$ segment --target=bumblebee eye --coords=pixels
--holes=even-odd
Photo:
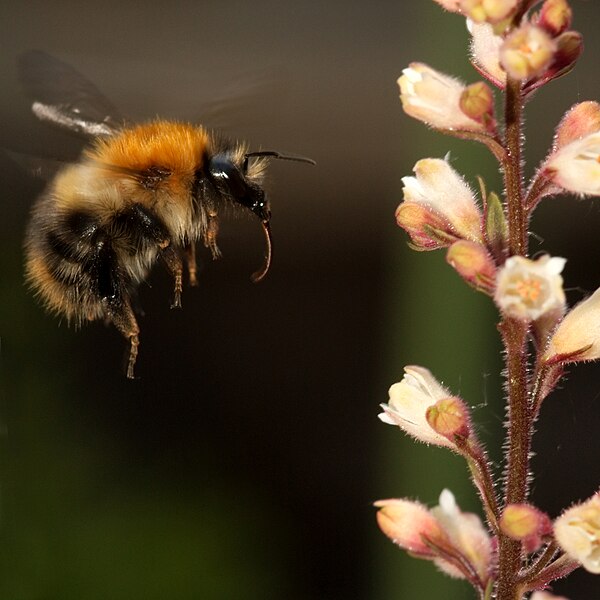
[[[246,195],[248,186],[238,168],[232,162],[229,158],[224,155],[215,155],[209,160],[208,169],[211,178],[219,188],[225,191],[236,200]]]
[[[221,154],[217,154],[210,159],[208,163],[208,173],[210,178],[219,190],[231,197],[234,201],[248,208],[262,221],[268,221],[270,216],[264,192],[259,186],[248,181],[238,167],[225,155]]]

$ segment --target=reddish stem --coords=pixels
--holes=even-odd
[[[529,460],[533,424],[529,402],[528,378],[527,374],[528,356],[527,340],[528,336],[528,327],[526,323],[506,317],[499,325],[503,340],[506,356],[508,407],[507,438],[505,457],[505,485],[504,504],[526,502],[528,495]],[[521,147],[522,136],[523,100],[521,82],[508,78],[506,86],[505,113],[505,143],[507,156],[504,165],[504,173],[509,234],[509,255],[527,256],[528,215],[524,202]],[[518,581],[523,558],[521,543],[499,533],[499,555],[496,600],[521,600],[523,593],[522,584]]]

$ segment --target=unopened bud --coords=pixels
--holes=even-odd
[[[526,504],[508,504],[503,512],[500,521],[500,527],[503,533],[513,539],[523,542],[527,552],[533,552],[541,546],[543,537],[549,535],[552,530],[552,524],[550,518],[544,513],[533,506]]]
[[[487,244],[494,257],[497,259],[504,256],[505,251],[508,244],[508,226],[502,202],[496,193],[492,192],[486,197],[485,222],[485,231]]]
[[[477,82],[466,87],[461,95],[459,103],[460,108],[467,116],[476,121],[484,123],[489,131],[495,130],[494,105],[494,98],[493,93],[489,86],[483,82]]]
[[[435,432],[453,441],[457,437],[468,438],[470,429],[470,420],[467,407],[461,399],[456,397],[448,397],[438,401],[427,409],[426,414],[426,418],[428,423]]]
[[[449,249],[446,256],[447,261],[459,274],[466,282],[476,289],[492,295],[495,287],[496,267],[492,258],[489,254],[485,247],[481,244],[464,240],[460,240],[452,245]]]
[[[391,499],[374,502],[375,506],[380,509],[377,513],[377,521],[382,532],[396,544],[401,547],[422,558],[432,558],[436,556],[427,542],[429,540],[442,544],[447,542],[447,536],[438,521],[427,508],[419,503],[403,499]]]
[[[547,31],[552,35],[556,36],[570,27],[572,19],[572,10],[566,0],[546,0],[542,6],[537,23],[541,27]]]
[[[554,60],[552,66],[553,78],[564,74],[573,67],[574,64],[581,54],[583,50],[583,39],[581,34],[575,31],[566,31],[556,38],[556,42],[557,48],[554,56]]]

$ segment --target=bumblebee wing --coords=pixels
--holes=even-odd
[[[50,181],[62,167],[69,163],[66,161],[43,157],[34,156],[6,149],[2,149],[3,153],[23,170],[32,175],[37,179],[44,181]]]
[[[33,101],[32,110],[39,119],[84,136],[104,136],[111,135],[120,128],[123,121],[115,107],[90,81],[69,65],[42,51],[32,50],[21,55],[18,60],[18,73],[20,81],[26,93]]]

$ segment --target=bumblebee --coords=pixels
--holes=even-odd
[[[48,310],[79,326],[85,322],[101,319],[113,324],[130,343],[126,377],[133,378],[138,353],[140,329],[135,316],[132,300],[140,283],[145,280],[156,262],[163,262],[174,279],[172,307],[181,307],[184,262],[187,267],[189,285],[197,285],[195,245],[200,240],[216,260],[220,255],[217,240],[220,212],[227,207],[240,207],[256,215],[262,226],[267,246],[264,265],[251,277],[256,283],[265,277],[271,262],[270,208],[262,185],[268,158],[278,158],[313,163],[310,159],[268,151],[249,152],[244,144],[226,139],[200,126],[179,122],[156,120],[143,124],[128,125],[90,82],[68,65],[40,51],[32,51],[22,56],[19,65],[20,78],[25,89],[34,100],[31,110],[42,120],[90,137],[91,141],[78,161],[62,167],[34,205],[25,240],[26,280]]]

